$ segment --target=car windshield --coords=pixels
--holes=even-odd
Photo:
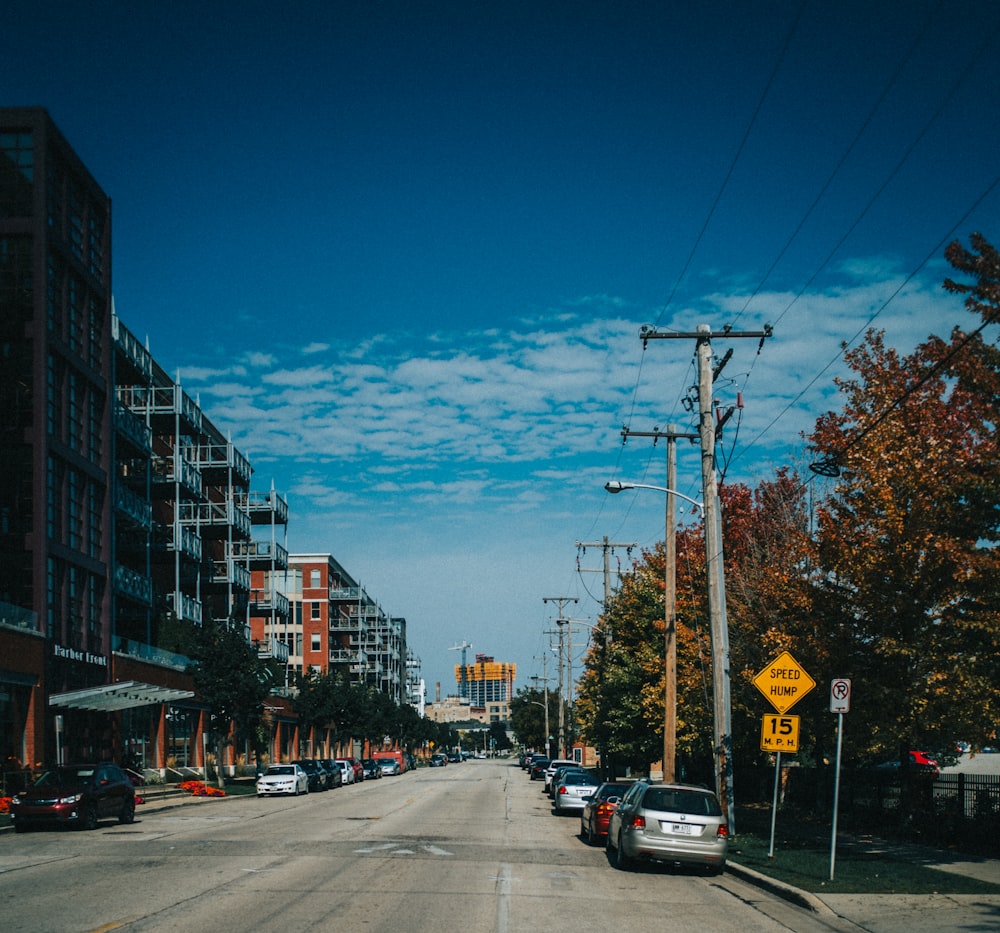
[[[605,799],[614,796],[619,797],[624,796],[630,785],[606,784],[599,790],[600,798]]]
[[[694,815],[711,816],[721,816],[721,810],[715,798],[705,793],[667,788],[651,788],[646,793],[642,802],[642,806],[649,809]]]
[[[292,775],[296,772],[293,766],[273,766],[268,768],[266,775]]]
[[[34,786],[43,787],[51,787],[78,784],[91,784],[96,770],[92,767],[87,767],[62,767],[49,770],[43,773],[35,782]]]

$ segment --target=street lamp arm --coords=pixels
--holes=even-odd
[[[699,509],[704,510],[704,503],[675,490],[666,487],[637,483],[625,483],[618,481],[612,481],[605,484],[606,491],[610,493],[615,494],[625,490],[636,489],[649,489],[674,495],[690,503]]]

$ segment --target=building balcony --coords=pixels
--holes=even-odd
[[[150,381],[152,377],[153,363],[151,354],[129,330],[121,322],[113,313],[111,320],[111,329],[116,348],[136,371],[137,370],[146,382]]]
[[[167,605],[179,619],[191,621],[197,624],[202,624],[202,606],[200,602],[186,594],[175,591],[167,594]]]
[[[225,532],[231,527],[244,538],[249,538],[251,533],[251,524],[249,515],[244,510],[237,508],[232,499],[221,502],[178,502],[178,519],[185,525],[197,527],[202,535],[207,531]]]
[[[151,579],[147,576],[122,565],[116,565],[114,571],[114,584],[116,592],[121,595],[148,606],[152,604],[152,596],[153,588]]]
[[[356,650],[349,650],[341,648],[331,648],[329,652],[329,662],[332,664],[340,664],[347,663],[355,665],[363,665],[367,664],[367,658],[364,653]]]
[[[196,433],[201,433],[203,425],[203,413],[196,403],[177,384],[168,386],[129,386],[119,387],[117,391],[119,400],[134,412],[150,419],[155,418],[166,429],[163,423],[168,416],[181,421],[179,426],[182,431],[192,430]]]
[[[192,662],[187,656],[168,651],[164,649],[131,640],[132,639],[120,638],[114,652],[132,657],[164,667],[185,671],[191,666]]]
[[[289,658],[289,650],[287,644],[273,637],[266,637],[263,639],[255,640],[254,644],[257,649],[258,658],[263,660],[272,659],[282,663],[287,663]]]
[[[183,526],[178,523],[169,527],[170,534],[167,545],[169,551],[178,551],[183,555],[197,561],[201,560],[203,548],[201,537],[189,528]]]
[[[119,515],[127,517],[136,526],[147,531],[152,528],[152,509],[151,504],[126,487],[118,484],[115,491],[115,506]]]
[[[288,523],[288,502],[273,490],[265,493],[250,492],[246,494],[244,506],[251,516],[254,525],[277,524],[283,525]]]
[[[251,582],[251,575],[248,569],[232,559],[220,561],[213,561],[210,583],[218,585],[232,585],[244,591],[249,593]]]
[[[250,599],[250,610],[252,615],[256,616],[269,615],[273,612],[278,618],[287,619],[290,614],[290,603],[287,596],[277,591],[271,592],[259,590],[251,590]]]
[[[288,551],[284,546],[276,542],[262,541],[242,541],[233,543],[231,550],[231,556],[237,559],[248,561],[252,569],[264,569],[283,570],[288,568]]]
[[[138,449],[148,455],[152,453],[152,430],[145,422],[120,401],[115,401],[113,405],[113,421],[115,429],[120,435],[128,440]]]
[[[198,468],[187,460],[176,451],[173,455],[164,457],[157,457],[153,459],[152,482],[157,485],[172,484],[178,484],[190,494],[199,498],[203,495],[203,478]]]
[[[361,598],[363,591],[360,587],[345,587],[337,588],[331,587],[329,591],[329,600],[339,602],[356,602]]]
[[[328,625],[331,630],[343,631],[359,631],[361,627],[360,620],[351,617],[335,616],[330,619]]]
[[[224,472],[233,475],[245,484],[249,483],[252,473],[252,468],[248,459],[229,442],[207,443],[198,445],[194,453],[195,461],[204,474]]]

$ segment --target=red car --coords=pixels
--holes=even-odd
[[[364,766],[360,761],[354,758],[348,758],[347,760],[351,765],[355,774],[355,782],[358,783],[365,781]]]
[[[591,845],[597,845],[606,837],[611,815],[616,808],[619,801],[633,783],[605,782],[598,787],[587,801],[581,814],[580,835]]]
[[[909,750],[908,755],[908,762],[912,774],[927,777],[931,779],[936,779],[940,773],[938,762],[927,752],[915,750]],[[900,759],[894,759],[875,766],[877,771],[895,772],[900,769]]]
[[[94,830],[102,818],[115,817],[122,823],[132,823],[135,815],[135,793],[133,783],[123,769],[111,762],[54,767],[46,771],[29,787],[12,798],[10,812],[16,832],[23,832],[32,826],[65,825]]]

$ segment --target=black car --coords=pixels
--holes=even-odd
[[[132,823],[135,815],[135,793],[132,781],[123,769],[111,762],[54,767],[46,771],[30,786],[13,797],[10,806],[10,813],[16,832],[23,832],[32,826],[53,825],[68,825],[88,829],[95,829],[102,818],[116,818],[122,823]]]
[[[326,770],[314,759],[302,759],[291,762],[300,766],[307,776],[309,792],[312,793],[327,790],[329,786]]]
[[[324,769],[327,775],[327,787],[330,788],[342,786],[343,780],[342,771],[333,759],[317,759],[318,764]]]

